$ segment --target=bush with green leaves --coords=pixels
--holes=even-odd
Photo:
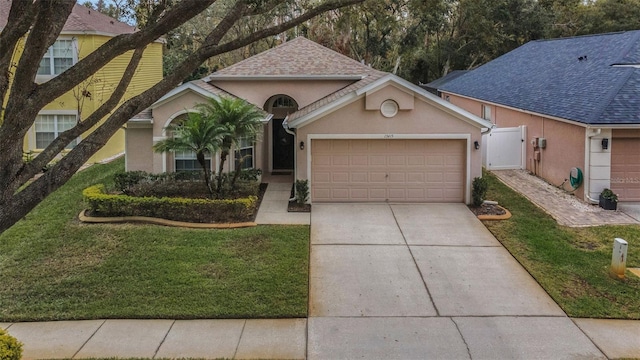
[[[472,188],[472,202],[473,206],[478,207],[482,205],[485,199],[486,193],[488,189],[488,183],[486,179],[481,177],[477,177],[473,179]]]
[[[215,223],[244,222],[252,220],[257,204],[257,196],[252,196],[236,199],[203,199],[156,197],[137,197],[125,195],[107,194],[103,183],[89,187],[83,191],[83,196],[89,207],[89,211],[92,216],[112,217],[131,216],[139,216],[161,218],[171,220],[198,223]]]
[[[309,198],[309,187],[308,180],[302,180],[298,179],[295,183],[296,200],[298,204],[305,204]]]
[[[22,355],[22,343],[15,338],[10,335],[4,330],[0,328],[0,360],[17,360],[21,359]]]
[[[116,190],[124,194],[131,196],[143,197],[147,196],[155,197],[211,198],[210,193],[200,173],[191,171],[176,172],[157,174],[148,173],[143,171],[133,171],[114,174],[114,185]],[[219,176],[223,177],[221,182],[222,186],[220,193],[216,194],[219,199],[225,199],[242,198],[250,196],[257,196],[259,191],[259,184],[256,180],[262,171],[252,169],[248,170],[242,170],[234,185],[231,180],[235,177],[233,173],[224,173]]]

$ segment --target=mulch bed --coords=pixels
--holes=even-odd
[[[502,215],[506,214],[505,210],[502,208],[496,205],[490,204],[484,204],[479,207],[477,207],[469,206],[469,208],[476,216],[481,215]]]
[[[287,211],[290,212],[310,212],[311,210],[311,204],[299,204],[295,201],[289,201]]]

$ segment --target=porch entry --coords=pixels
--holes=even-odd
[[[483,135],[482,139],[483,145],[482,153],[483,161],[483,166],[488,170],[523,169],[525,164],[526,148],[526,126],[508,128],[493,128],[489,134]]]
[[[272,130],[272,139],[273,169],[274,171],[293,170],[294,164],[294,137],[285,131],[283,124],[284,119],[273,119]]]

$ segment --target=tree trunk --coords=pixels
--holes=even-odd
[[[217,196],[220,197],[222,192],[222,186],[223,168],[229,153],[227,150],[222,150],[220,156],[220,161],[217,178]]]
[[[214,193],[210,183],[210,178],[208,170],[207,172],[206,160],[205,156],[203,152],[198,152],[196,156],[198,161],[202,167],[204,176],[205,184],[210,195],[212,198]]]

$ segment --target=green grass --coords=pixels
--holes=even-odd
[[[570,317],[582,317],[640,319],[640,279],[628,272],[625,280],[612,279],[609,275],[614,237],[621,237],[629,242],[627,267],[640,267],[640,226],[604,226],[585,228],[569,228],[558,225],[556,221],[526,199],[509,188],[491,174],[484,173],[489,182],[488,199],[496,200],[503,206],[509,209],[513,215],[511,219],[502,221],[488,221],[484,223],[494,235],[534,277]]]
[[[266,226],[229,230],[203,230],[132,224],[112,225],[81,224],[76,218],[83,206],[81,192],[85,187],[100,182],[108,182],[114,173],[123,169],[123,160],[107,165],[95,165],[73,177],[68,183],[49,197],[25,218],[0,236],[0,321],[23,321],[110,318],[169,318],[173,319],[222,318],[303,317],[307,316],[309,226]]]

